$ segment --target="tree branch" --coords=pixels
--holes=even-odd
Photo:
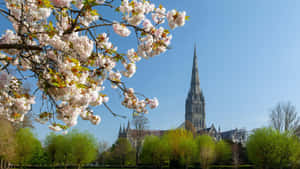
[[[0,44],[0,50],[3,49],[1,50],[6,49],[22,49],[33,50],[37,50],[41,51],[44,49],[38,46],[29,45],[23,44]]]

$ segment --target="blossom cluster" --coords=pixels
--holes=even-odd
[[[124,14],[123,20],[134,26],[139,26],[142,22],[142,36],[144,36],[140,38],[141,43],[138,47],[138,55],[146,58],[155,56],[165,52],[170,44],[172,37],[169,33],[169,30],[162,27],[156,27],[150,22],[152,21],[146,18],[147,14],[151,13],[152,18],[153,22],[157,25],[164,23],[166,18],[167,18],[170,28],[173,29],[179,26],[183,26],[185,24],[186,16],[186,12],[179,12],[175,10],[168,11],[161,5],[157,8],[155,8],[155,5],[150,3],[147,1],[140,1],[134,0],[130,2],[128,0],[124,0],[119,8],[120,12]],[[130,36],[130,30],[124,25],[117,23],[113,25],[115,32],[121,36]]]
[[[21,82],[15,77],[3,72],[3,73],[0,74],[0,88],[1,86],[0,95],[0,116],[5,117],[10,121],[15,122],[23,121],[24,117],[31,109],[31,105],[35,103],[34,98],[34,96],[28,95],[30,94],[24,92],[24,90],[20,90],[21,88],[20,89]]]
[[[22,72],[31,72],[37,80],[37,86],[42,95],[42,99],[47,99],[55,108],[54,112],[49,110],[40,112],[36,119],[40,123],[49,123],[50,130],[59,131],[64,130],[77,124],[79,116],[84,120],[88,120],[93,124],[99,124],[101,120],[100,116],[93,112],[94,107],[108,103],[110,97],[105,94],[105,81],[109,81],[112,89],[119,88],[123,93],[124,98],[121,104],[137,113],[148,113],[147,107],[156,108],[159,104],[157,98],[150,99],[136,94],[132,88],[126,88],[123,84],[122,77],[131,78],[137,70],[136,64],[143,58],[153,57],[166,51],[171,42],[172,36],[168,30],[162,26],[166,19],[171,29],[185,25],[186,13],[174,10],[168,11],[161,5],[156,8],[153,3],[143,0],[123,0],[115,10],[120,12],[124,16],[118,21],[111,21],[98,14],[97,6],[106,6],[113,7],[109,1],[101,0],[5,0],[8,11],[8,17],[13,26],[14,30],[7,30],[0,40],[0,45],[10,45],[19,46],[0,49],[4,53],[0,53],[1,67],[3,71],[8,65]],[[21,81],[8,74],[0,73],[0,84],[0,112],[13,121],[21,120],[30,109],[34,101],[34,97],[22,92]],[[118,47],[111,42],[109,35],[105,32],[98,34],[94,29],[103,26],[110,26],[114,32],[122,37],[129,37],[134,30],[138,38],[138,46],[129,49],[123,53],[118,51]],[[57,122],[50,121],[55,117]]]
[[[137,113],[143,113],[147,114],[148,113],[148,109],[147,111],[146,107],[148,104],[152,110],[153,109],[156,108],[159,104],[157,98],[151,99],[139,100],[137,96],[135,95],[134,90],[133,88],[128,88],[124,94],[124,100],[122,101],[122,105],[130,109],[135,109]]]

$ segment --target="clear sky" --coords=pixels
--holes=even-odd
[[[190,17],[190,19],[183,28],[176,28],[173,34],[172,49],[161,55],[148,60],[143,60],[137,65],[138,69],[134,77],[130,79],[126,79],[127,85],[133,87],[138,91],[150,97],[156,96],[160,102],[159,107],[148,114],[151,129],[168,129],[175,128],[184,121],[185,101],[190,84],[194,43],[198,44],[197,48],[200,82],[206,101],[206,120],[208,127],[213,123],[216,127],[220,126],[222,131],[234,128],[246,128],[247,130],[268,125],[268,116],[271,108],[280,101],[291,101],[300,111],[300,76],[299,72],[300,58],[300,0],[294,0],[283,1],[277,0],[159,0],[153,0],[157,4],[161,4],[170,9],[175,8],[179,10],[185,10]],[[78,129],[91,131],[100,140],[105,140],[112,143],[116,140],[120,124],[127,124],[127,119],[116,118],[103,108],[97,109],[103,120],[97,127],[85,121],[79,121]],[[115,112],[127,115],[131,121],[131,112],[120,106],[120,100],[118,92],[110,91],[111,97],[109,104]],[[119,38],[112,40],[122,49],[128,49],[135,45],[135,41],[128,43],[125,39]],[[46,126],[36,125],[36,132],[42,140],[49,132]],[[0,32],[3,33],[7,27],[8,22],[1,18]],[[115,34],[111,33],[113,38]]]

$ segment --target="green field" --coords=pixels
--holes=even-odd
[[[232,165],[213,165],[209,168],[212,169],[233,169],[236,167]],[[80,169],[120,169],[123,167],[106,166],[108,167],[83,167]],[[65,169],[62,167],[54,167],[56,168],[48,167],[24,167],[27,169]],[[122,168],[129,169],[152,169],[152,167],[151,166],[137,167],[139,168],[134,167],[126,166]],[[253,169],[253,166],[251,165],[241,165],[237,167],[241,169]],[[198,168],[190,166],[189,169],[201,169],[199,168]],[[68,167],[68,169],[76,169],[76,167]],[[168,169],[168,167],[166,166],[162,168],[164,169]]]

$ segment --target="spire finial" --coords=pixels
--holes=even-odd
[[[191,83],[191,87],[190,91],[195,94],[195,93],[199,93],[200,95],[200,83],[199,79],[198,66],[197,58],[196,49],[196,42],[195,45],[194,50],[193,63],[192,74]]]
[[[196,56],[196,41],[194,44],[194,56]]]

